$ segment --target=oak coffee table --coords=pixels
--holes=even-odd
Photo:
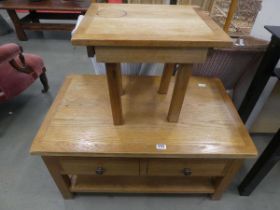
[[[244,159],[256,156],[257,151],[232,102],[226,92],[220,80],[195,77],[190,78],[186,102],[182,105],[182,109],[178,123],[170,123],[166,121],[166,110],[172,97],[172,92],[168,91],[165,95],[158,94],[157,90],[160,83],[160,77],[123,77],[123,83],[126,93],[122,96],[123,106],[123,113],[127,122],[121,126],[114,126],[112,122],[107,85],[105,76],[83,75],[72,75],[67,77],[34,140],[30,149],[31,154],[41,156],[57,186],[64,198],[72,198],[73,193],[97,192],[108,193],[188,193],[209,194],[214,199],[219,199],[227,188],[238,171]],[[172,78],[170,86],[174,87],[175,82]]]
[[[146,63],[166,63],[159,92],[164,94],[167,92],[169,83],[172,73],[174,64],[181,64],[177,74],[176,84],[174,87],[173,94],[168,111],[167,120],[170,122],[177,122],[180,114],[193,64],[204,62],[207,56],[208,49],[215,47],[228,47],[232,45],[232,40],[208,15],[189,6],[175,5],[154,5],[132,4],[91,4],[85,16],[72,37],[72,43],[75,45],[82,45],[92,49],[91,51],[95,52],[97,62],[102,62],[106,63],[106,67],[113,121],[115,125],[120,125],[124,123],[122,108],[121,97],[123,90],[121,79],[120,63],[124,62],[127,63],[141,62]]]

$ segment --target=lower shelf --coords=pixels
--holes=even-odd
[[[134,177],[118,177],[116,176],[100,177],[85,175],[81,175],[77,176],[72,176],[72,185],[70,189],[73,192],[96,192],[123,193],[205,193],[209,194],[214,193],[214,186],[212,183],[211,178],[205,177],[186,178],[184,177]]]

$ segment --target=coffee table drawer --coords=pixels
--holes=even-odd
[[[147,172],[149,176],[222,176],[227,162],[226,160],[206,160],[198,159],[200,160],[191,159],[193,160],[175,159],[150,159],[148,163],[148,168]]]
[[[62,168],[62,173],[67,174],[88,174],[102,176],[102,175],[107,176],[119,176],[117,175],[126,176],[138,176],[139,174],[139,161],[136,159],[129,159],[97,158],[61,158],[60,160],[61,170]]]

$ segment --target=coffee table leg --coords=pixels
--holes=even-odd
[[[243,160],[241,159],[239,160],[233,160],[232,163],[228,163],[231,165],[227,166],[227,167],[225,175],[221,178],[216,178],[218,179],[215,187],[215,191],[211,196],[211,197],[213,200],[217,200],[220,199],[223,193],[228,187],[232,181],[236,174],[239,170],[243,163]]]
[[[70,179],[67,175],[63,175],[61,174],[61,170],[58,159],[54,157],[48,157],[44,156],[42,158],[48,169],[52,177],[61,193],[64,198],[64,199],[68,199],[73,198],[73,194],[70,190],[71,183]]]
[[[19,17],[17,15],[15,10],[7,10],[9,16],[13,22],[13,23],[15,27],[16,33],[19,40],[23,41],[27,41],[28,40],[27,36],[22,27],[21,24]]]
[[[168,90],[171,78],[172,78],[173,73],[175,65],[176,64],[165,64],[163,72],[161,79],[160,86],[158,92],[160,94],[166,94]]]
[[[121,74],[119,66],[119,64],[115,63],[106,63],[106,69],[108,86],[110,98],[111,107],[112,111],[113,121],[115,125],[119,125],[123,124],[122,106],[121,103],[121,91],[119,90],[122,90],[121,78]]]
[[[169,122],[177,122],[179,118],[180,113],[184,100],[189,79],[191,75],[192,67],[194,65],[190,64],[183,64],[178,70],[174,87],[173,94],[171,101],[167,118]]]
[[[124,91],[122,83],[122,79],[121,68],[121,64],[119,64],[121,63],[117,64],[117,72],[116,70],[118,80],[119,82],[118,81],[119,86],[118,84],[119,88],[119,92],[121,96],[122,95],[124,94]]]

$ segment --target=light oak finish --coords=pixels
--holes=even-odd
[[[42,158],[49,171],[49,172],[53,178],[53,179],[57,186],[64,198],[65,199],[69,199],[73,197],[73,195],[70,191],[71,182],[70,178],[66,175],[61,175],[60,173],[61,169],[59,164],[58,163],[56,158],[50,157],[45,157],[43,156]]]
[[[140,160],[139,165],[139,175],[142,176],[146,176],[148,172],[147,173],[148,167],[148,161],[150,160],[146,159],[140,159],[139,162]]]
[[[203,193],[210,194],[214,192],[214,187],[210,178],[188,178],[176,177],[174,180],[174,177],[113,177],[99,177],[95,179],[91,176],[79,176],[73,178],[71,189],[70,187],[71,192],[99,192],[122,193],[174,193],[178,194],[185,193]]]
[[[109,192],[132,193],[204,193],[211,194],[214,199],[218,199],[230,183],[243,159],[256,156],[256,149],[248,133],[240,119],[220,80],[195,77],[190,77],[188,93],[186,97],[187,103],[183,103],[181,119],[178,123],[169,123],[163,120],[172,94],[170,90],[166,95],[160,95],[156,92],[160,82],[160,77],[123,77],[123,84],[127,93],[123,97],[123,109],[127,122],[124,126],[116,126],[112,125],[110,106],[108,102],[109,96],[106,89],[106,80],[105,76],[81,75],[72,75],[67,77],[32,144],[31,154],[41,155],[60,191],[65,198],[71,198],[73,192]],[[173,78],[169,86],[174,87]],[[157,144],[162,145],[159,150]]]
[[[176,65],[172,64],[165,64],[163,71],[163,74],[162,75],[160,84],[158,92],[160,94],[166,94],[168,90],[171,79]]]
[[[228,33],[230,25],[232,21],[236,10],[238,5],[238,0],[231,0],[231,3],[228,11],[228,15],[227,15],[225,23],[223,28],[225,32],[227,32]]]
[[[203,19],[191,6],[183,5],[168,5],[122,4],[91,4],[84,18],[72,38],[72,43],[76,45],[95,46],[108,46],[159,47],[200,47],[204,48],[213,47],[229,47],[233,44],[230,38],[221,28],[217,27],[212,28],[213,24],[217,26],[211,19]]]
[[[179,123],[169,123],[165,121],[165,115],[172,93],[161,95],[157,94],[160,77],[124,77],[123,80],[126,93],[122,98],[124,115],[127,122],[124,126],[112,126],[111,111],[108,101],[109,97],[106,88],[106,78],[102,76],[84,75],[75,75],[67,77],[37,135],[34,140],[31,149],[32,154],[59,156],[126,157],[160,157],[167,158],[171,157],[184,158],[238,158],[255,157],[256,149],[233,104],[219,79],[211,79],[196,77],[190,77],[188,93],[185,100],[188,101],[183,105]],[[167,150],[157,150],[155,145],[161,143],[167,146]],[[174,87],[174,79],[169,86]],[[205,87],[198,86],[203,83]]]
[[[133,63],[145,62],[148,63],[157,63],[155,62],[162,63],[203,63],[206,59],[208,50],[204,48],[173,48],[151,47],[139,47],[135,48],[127,47],[95,47],[96,57],[97,62],[101,62],[118,63],[122,62]]]
[[[233,160],[231,164],[228,165],[228,170],[227,168],[226,173],[224,177],[220,178],[219,177],[216,181],[215,191],[213,195],[211,196],[213,200],[217,200],[221,198],[222,194],[227,188],[232,181],[236,174],[239,170],[242,165],[243,161],[244,160]]]
[[[121,102],[122,86],[121,70],[119,64],[113,63],[106,63],[106,70],[108,87],[110,98],[111,107],[114,125],[119,125],[123,124],[122,106]]]
[[[223,176],[224,172],[227,162],[226,160],[220,160],[216,159],[212,160],[198,159],[150,159],[148,163],[148,167],[147,172],[148,176],[200,176],[198,177],[205,176]],[[186,169],[190,170],[191,174],[188,175],[184,174],[184,169]]]
[[[183,64],[185,65],[181,65],[177,72],[176,80],[170,105],[167,118],[169,122],[178,122],[180,113],[181,111],[186,93],[187,88],[190,76],[191,76],[192,72],[192,64]]]
[[[106,158],[76,158],[66,157],[64,158],[59,158],[59,163],[60,161],[62,172],[60,173],[67,174],[77,174],[75,175],[81,174],[86,175],[86,174],[90,175],[101,176],[99,175],[106,176],[138,176],[139,174],[139,161],[136,159],[128,159]],[[99,168],[101,168],[105,171],[101,174],[99,174],[95,171]]]
[[[191,64],[204,62],[207,56],[208,49],[214,47],[228,47],[232,45],[232,40],[209,16],[190,6],[174,5],[128,4],[92,4],[72,37],[72,44],[77,45],[91,46],[95,47],[97,62],[114,63],[126,62],[131,63],[136,62],[153,63],[157,62],[174,64],[178,63],[183,64]],[[108,80],[113,117],[115,126],[123,123],[123,118],[120,106],[120,97],[116,94],[111,94],[116,90],[111,90],[115,87],[114,77]],[[177,122],[185,93],[186,88],[183,88],[180,92],[174,91],[168,116],[168,119],[172,122]],[[182,83],[187,81],[186,75],[189,71],[185,73],[181,72],[180,75],[185,76],[184,79],[179,79],[176,81],[182,84],[178,84],[174,87],[183,87]],[[169,78],[162,78],[168,82]]]
[[[116,67],[117,68],[116,75],[118,81],[119,93],[121,95],[125,94],[124,93],[124,91],[122,83],[121,67],[121,65],[119,62]]]

